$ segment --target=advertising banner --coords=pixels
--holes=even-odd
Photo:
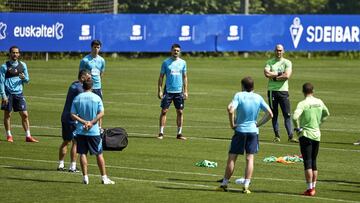
[[[34,13],[0,13],[0,51],[7,51],[10,46],[15,45],[19,46],[22,51],[59,52],[67,51],[76,52],[86,52],[90,50],[90,42],[95,39],[101,40],[103,44],[102,51],[107,52],[169,52],[171,44],[176,43],[181,45],[183,51],[208,51],[212,52],[219,51],[268,51],[273,49],[275,44],[282,43],[287,51],[305,51],[360,50],[360,42],[359,38],[360,30],[360,15],[354,15],[176,15],[154,14],[64,14]]]

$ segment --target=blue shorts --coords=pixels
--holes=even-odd
[[[1,109],[4,110],[11,112],[13,110],[15,111],[13,112],[26,111],[27,109],[26,102],[22,92],[19,94],[7,94],[8,100],[8,104],[6,105],[1,105]]]
[[[75,135],[76,126],[75,122],[73,123],[62,122],[62,137],[64,141],[70,141],[74,139]]]
[[[103,96],[102,91],[101,89],[93,89],[92,92],[98,95],[101,99],[102,100],[103,100]]]
[[[247,154],[254,154],[258,152],[259,147],[258,134],[256,133],[244,133],[235,131],[235,134],[233,135],[230,147],[229,153],[234,154],[241,154],[243,155],[245,151],[246,153]]]
[[[102,154],[103,150],[102,144],[102,140],[100,136],[91,136],[79,135],[79,134],[75,136],[77,143],[77,153],[80,154],[86,154],[90,151],[90,155],[98,155]]]
[[[168,109],[173,100],[174,104],[174,105],[176,109],[184,109],[184,100],[183,93],[166,93],[165,91],[163,98],[162,98],[160,107],[163,109]]]

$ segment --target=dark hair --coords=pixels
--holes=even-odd
[[[9,53],[10,53],[13,51],[11,50],[15,48],[19,50],[20,53],[20,48],[14,45],[9,48]]]
[[[90,71],[87,70],[87,69],[83,69],[79,71],[78,76],[79,81],[83,75],[84,76],[88,74],[90,75]]]
[[[94,40],[91,42],[91,46],[92,48],[95,44],[96,45],[102,46],[102,44],[100,40]]]
[[[304,94],[309,95],[307,94],[312,94],[313,92],[314,86],[310,83],[308,82],[303,84],[303,88],[302,89],[304,90],[302,90]]]
[[[172,45],[171,48],[172,49],[176,48],[180,48],[181,50],[181,46],[178,44],[176,43]]]
[[[93,83],[92,79],[89,79],[83,82],[83,88],[85,91],[89,90],[93,87]]]
[[[243,89],[247,91],[247,92],[251,92],[254,88],[254,80],[250,77],[249,76],[244,78],[241,81],[241,82]]]

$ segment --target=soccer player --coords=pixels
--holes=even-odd
[[[184,102],[188,97],[188,87],[187,70],[186,61],[180,58],[181,48],[179,44],[173,44],[171,48],[171,57],[170,57],[163,61],[161,68],[160,75],[158,81],[158,96],[161,101],[161,112],[159,122],[160,128],[160,132],[158,135],[158,139],[163,139],[164,135],[164,130],[166,122],[166,115],[171,104],[173,102],[176,109],[177,117],[177,139],[186,140],[186,137],[182,135],[183,117]],[[166,80],[164,90],[162,88],[163,84],[164,76],[166,76]]]
[[[278,121],[278,105],[280,105],[284,119],[285,126],[288,136],[288,142],[298,142],[298,140],[292,136],[293,134],[291,122],[291,111],[290,106],[289,95],[288,91],[289,87],[288,81],[292,73],[292,65],[291,61],[283,57],[284,53],[284,46],[278,43],[275,47],[275,57],[267,61],[264,69],[264,73],[265,77],[269,79],[268,82],[268,90],[267,94],[270,107],[273,113],[272,124],[275,135],[273,142],[280,142],[279,126]]]
[[[229,181],[234,171],[235,163],[239,154],[243,155],[245,151],[246,154],[245,180],[241,183],[236,179],[236,183],[244,184],[243,193],[247,194],[251,193],[249,187],[253,172],[254,166],[254,154],[258,152],[259,144],[258,138],[259,132],[258,128],[270,120],[273,115],[271,109],[260,95],[253,92],[254,88],[254,80],[250,77],[246,77],[241,80],[242,91],[235,94],[234,98],[227,108],[229,117],[230,125],[234,132],[231,143],[224,177],[221,184],[217,189],[220,191],[227,191]],[[257,120],[260,110],[266,112],[258,123]]]
[[[79,70],[81,70],[86,69],[91,72],[92,79],[94,84],[93,86],[93,90],[92,91],[96,94],[102,99],[103,99],[102,87],[101,80],[103,76],[105,69],[105,62],[104,58],[99,55],[99,54],[102,44],[100,40],[93,40],[91,43],[91,53],[87,55],[80,61],[80,65]],[[100,119],[99,124],[101,131],[102,129],[102,119]]]
[[[76,131],[77,153],[80,154],[80,162],[82,170],[84,184],[89,184],[88,172],[87,163],[87,153],[90,152],[90,155],[96,155],[97,162],[101,175],[102,184],[115,184],[115,182],[109,179],[106,174],[105,161],[103,157],[102,138],[101,140],[99,125],[98,123],[99,119],[103,117],[104,113],[104,109],[102,100],[99,96],[92,92],[93,83],[91,79],[83,82],[83,86],[84,92],[75,97],[72,104],[71,109],[71,117],[77,121],[76,127]]]
[[[59,148],[59,164],[57,170],[61,171],[65,171],[64,163],[64,159],[67,152],[67,146],[72,143],[70,155],[70,161],[71,159],[70,165],[68,171],[71,172],[78,172],[76,165],[77,154],[76,153],[76,142],[74,138],[74,132],[76,128],[76,123],[71,117],[71,111],[70,113],[72,103],[74,98],[79,94],[83,92],[83,87],[82,85],[84,81],[91,78],[90,72],[84,69],[79,72],[78,76],[78,80],[73,82],[68,89],[68,91],[63,111],[61,116],[62,130],[62,135],[63,141]]]
[[[295,130],[299,136],[300,148],[301,152],[304,162],[304,166],[305,178],[307,185],[307,190],[303,194],[307,196],[314,196],[315,192],[316,182],[318,177],[317,162],[317,157],[319,148],[320,136],[321,138],[320,126],[327,118],[330,115],[328,109],[323,102],[323,101],[313,96],[313,92],[314,86],[310,83],[305,83],[302,88],[305,99],[298,103],[297,107],[293,115],[293,121],[295,126]]]
[[[1,109],[4,110],[4,124],[6,132],[7,141],[13,143],[13,137],[11,131],[11,113],[13,109],[15,112],[19,112],[23,128],[26,133],[26,142],[38,142],[38,140],[31,136],[30,130],[29,117],[27,110],[27,105],[23,93],[23,85],[29,82],[29,76],[27,66],[25,63],[19,60],[20,56],[20,49],[16,46],[12,46],[9,50],[9,58],[11,59],[1,66],[0,73],[0,94],[2,98]]]

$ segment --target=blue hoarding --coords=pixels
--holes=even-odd
[[[92,39],[100,39],[103,43],[102,51],[107,52],[168,52],[172,43],[177,43],[181,44],[183,51],[265,51],[272,50],[275,44],[282,43],[287,50],[298,51],[352,50],[360,50],[359,32],[360,20],[360,15],[174,15],[152,14],[67,14],[27,13],[0,13],[0,50],[5,51],[12,45],[17,45],[24,51],[56,52],[61,51],[88,51]]]

